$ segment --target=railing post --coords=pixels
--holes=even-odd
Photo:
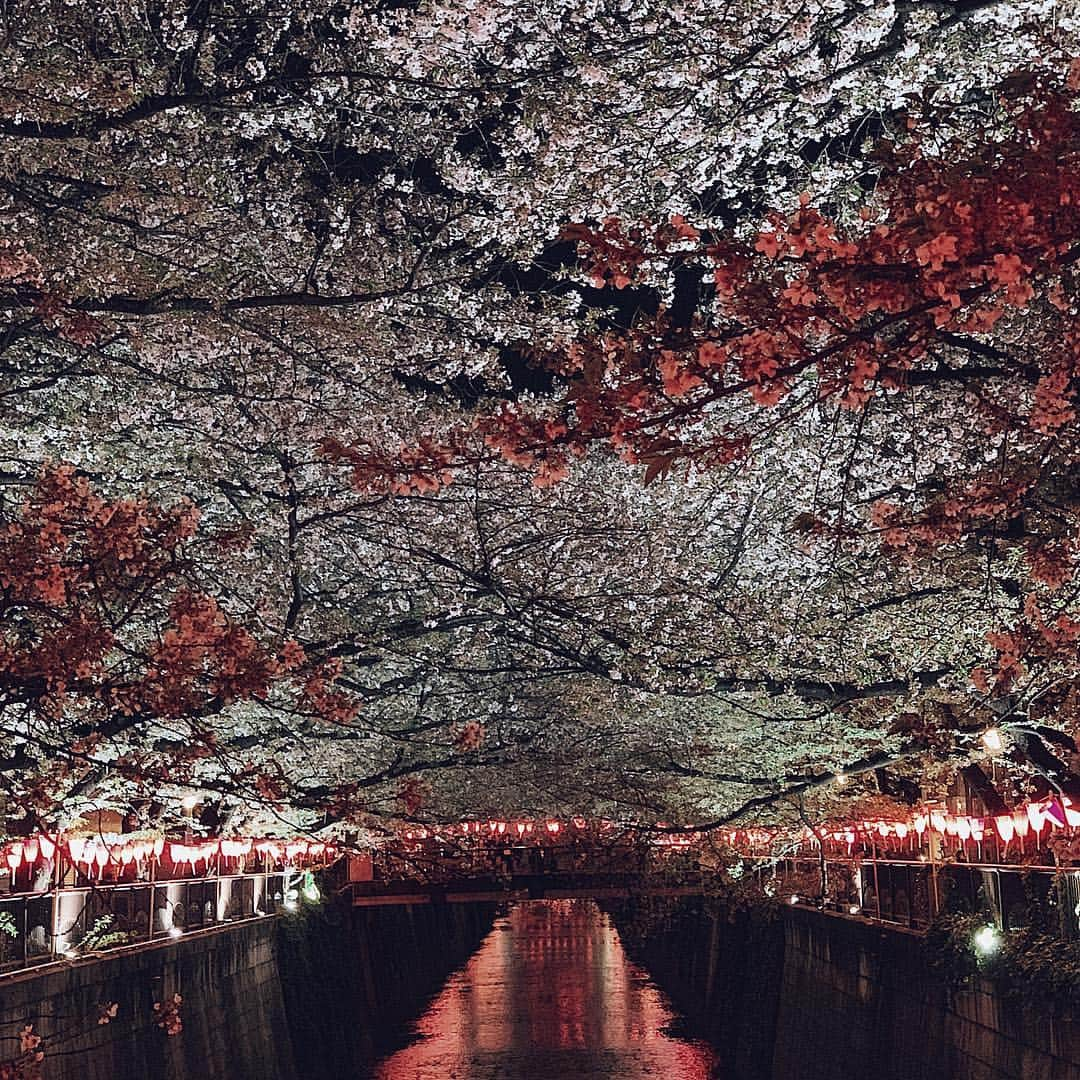
[[[940,903],[937,872],[937,863],[935,853],[935,834],[933,830],[928,830],[928,847],[931,873],[930,918],[931,923],[935,919],[940,909]]]
[[[60,903],[60,893],[61,877],[60,866],[62,858],[61,847],[61,837],[58,830],[54,852],[54,860],[51,878],[50,897],[51,905],[50,928],[50,954],[55,957],[57,953],[57,944],[59,937]]]
[[[148,941],[152,941],[154,936],[154,921],[156,898],[156,876],[157,858],[153,856],[153,852],[151,852],[150,864],[148,918]]]
[[[878,921],[882,921],[880,889],[876,847],[876,840],[871,832],[871,856],[873,869],[873,873],[875,897],[876,915]]]

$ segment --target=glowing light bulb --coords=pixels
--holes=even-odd
[[[1001,733],[999,729],[995,727],[991,727],[982,733],[981,740],[985,748],[989,753],[994,754],[1000,753],[1003,749],[1004,745]]]
[[[999,949],[1001,944],[1001,936],[995,926],[988,925],[978,929],[973,938],[973,944],[977,952],[983,955],[991,955]]]

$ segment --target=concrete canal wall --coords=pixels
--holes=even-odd
[[[797,907],[786,908],[774,923],[755,922],[743,912],[730,921],[708,914],[700,902],[684,902],[662,914],[630,903],[611,910],[628,946],[691,1021],[718,1048],[724,1065],[720,1074],[733,1080],[833,1080],[844,1076],[891,1080],[1080,1080],[1080,1020],[1048,1002],[1033,1010],[1003,988],[983,979],[963,989],[951,990],[930,966],[921,939],[915,934]]]
[[[482,905],[424,905],[323,912],[304,919],[265,919],[198,934],[164,945],[125,951],[0,979],[0,1063],[18,1055],[20,1030],[29,1023],[44,1040],[43,1080],[193,1080],[355,1080],[359,1064],[403,1040],[409,1019],[417,1015],[448,974],[468,957],[489,928],[495,911]],[[181,1031],[169,1037],[160,1025],[154,1002],[167,1002],[179,992]],[[102,1005],[117,1003],[116,1018],[99,1025]]]

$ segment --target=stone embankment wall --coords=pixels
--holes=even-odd
[[[28,1023],[42,1036],[47,1053],[42,1068],[44,1080],[304,1080],[356,1080],[366,1061],[406,1038],[407,1025],[452,970],[465,960],[490,927],[495,911],[483,905],[423,905],[320,912],[305,918],[261,920],[190,936],[167,945],[123,951],[0,980],[0,1063],[17,1055],[19,1030]],[[177,992],[182,1031],[169,1037],[159,1025],[154,1003],[170,1001]],[[101,1007],[116,1002],[116,1018],[99,1025]]]
[[[921,939],[915,934],[802,908],[788,908],[772,923],[755,922],[743,912],[732,921],[708,914],[700,902],[686,902],[661,915],[640,905],[619,906],[612,913],[632,954],[646,966],[699,1033],[714,1043],[722,1059],[721,1075],[732,1080],[833,1080],[844,1076],[891,1080],[1080,1080],[1080,1020],[1047,1003],[1035,1009],[987,980],[959,990],[950,989],[931,967]]]

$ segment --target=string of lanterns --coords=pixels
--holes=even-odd
[[[456,835],[464,837],[499,838],[507,837],[523,839],[527,836],[541,838],[546,834],[553,839],[570,824],[580,831],[588,828],[590,823],[583,817],[574,817],[567,823],[552,818],[544,821],[524,820],[513,822],[503,820],[467,821],[432,829],[418,828],[408,830],[404,835],[406,840],[412,841]],[[613,822],[602,821],[592,823],[598,828],[608,830],[616,827]]]
[[[919,850],[931,833],[964,849],[971,842],[979,849],[988,835],[998,838],[1006,851],[1013,842],[1023,852],[1031,835],[1040,844],[1044,831],[1080,828],[1080,809],[1066,796],[1031,801],[1004,814],[984,816],[956,815],[929,807],[904,819],[877,819],[797,830],[757,827],[716,829],[712,834],[733,848],[761,851],[778,843],[844,846],[850,855],[856,845],[873,845],[884,850]],[[52,861],[57,849],[86,876],[103,875],[108,866],[124,869],[166,863],[178,868],[188,866],[193,874],[217,861],[239,867],[252,855],[276,865],[305,866],[332,863],[342,851],[336,845],[300,838],[261,838],[243,837],[171,842],[161,835],[129,839],[118,833],[100,833],[90,836],[37,834],[9,842],[0,849],[4,866],[13,875],[22,868]],[[619,827],[612,821],[575,817],[568,819],[467,821],[435,828],[418,827],[404,832],[404,839],[411,842],[455,836],[480,840],[550,842],[587,830],[611,833]],[[692,831],[652,833],[651,841],[659,846],[684,847],[700,841],[704,834]]]
[[[875,819],[841,825],[830,824],[814,830],[807,827],[797,831],[755,828],[718,830],[719,839],[733,847],[765,848],[781,842],[816,846],[821,843],[845,847],[850,855],[856,844],[869,845],[885,850],[918,850],[935,833],[941,843],[950,843],[965,851],[971,842],[980,853],[985,839],[992,838],[999,840],[1005,853],[1014,841],[1021,852],[1025,851],[1028,838],[1033,836],[1037,846],[1046,831],[1080,829],[1080,811],[1067,796],[1030,801],[1003,814],[982,816],[951,814],[939,809],[928,808],[905,819],[893,820]]]
[[[58,849],[85,876],[102,875],[109,866],[125,869],[133,865],[140,867],[167,862],[176,867],[189,866],[193,875],[201,865],[208,869],[215,860],[239,866],[253,854],[270,863],[294,866],[308,866],[329,863],[338,857],[339,850],[335,845],[303,839],[263,838],[259,839],[247,837],[190,841],[167,841],[163,835],[129,840],[119,833],[100,833],[93,836],[80,835],[56,836],[40,833],[6,843],[2,849],[4,865],[13,876],[22,868],[51,862]]]
[[[711,834],[732,848],[760,851],[781,844],[842,846],[851,854],[857,844],[888,851],[918,851],[929,839],[929,834],[936,834],[940,841],[965,849],[970,842],[979,850],[988,837],[999,839],[1004,852],[1014,843],[1023,852],[1030,836],[1039,844],[1045,831],[1080,828],[1080,807],[1066,796],[1031,801],[1003,814],[982,816],[953,814],[930,806],[904,819],[872,819],[838,825],[832,822],[815,829],[805,827],[796,830],[755,826],[716,829]],[[584,831],[613,832],[620,827],[614,822],[576,817],[565,820],[504,820],[468,821],[436,827],[416,827],[402,834],[407,842],[460,837],[484,841],[536,843],[564,838]],[[692,831],[678,832],[641,833],[654,845],[666,847],[687,847],[701,841],[706,833]]]

